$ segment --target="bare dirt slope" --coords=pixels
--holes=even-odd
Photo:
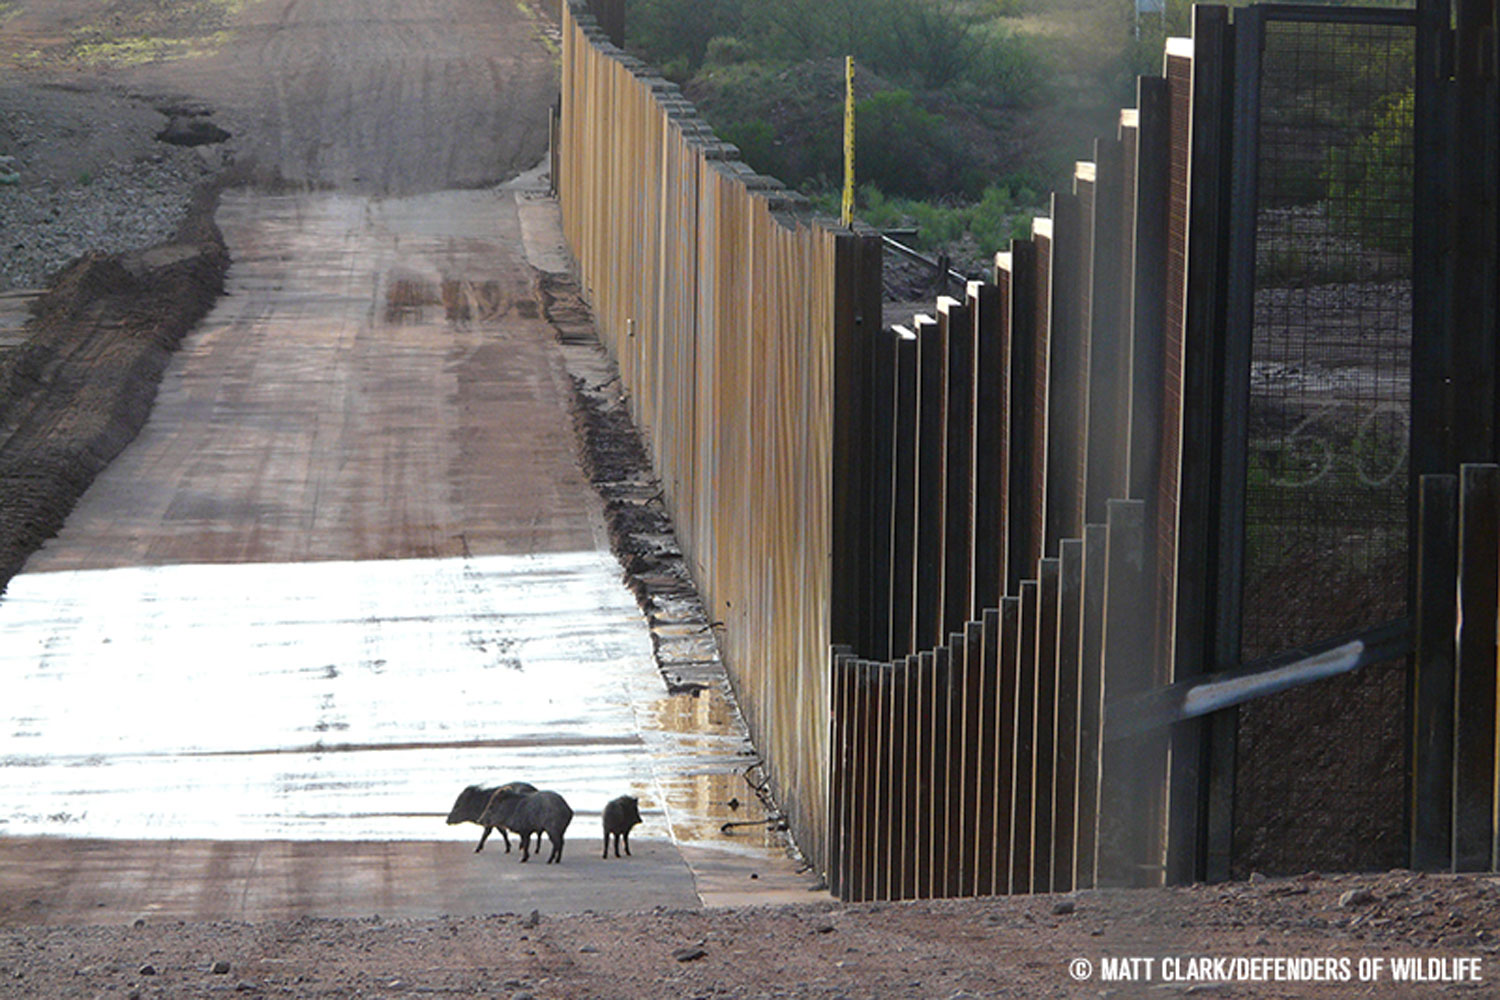
[[[556,70],[545,49],[549,24],[541,3],[480,0],[414,0],[397,4],[373,0],[199,0],[181,3],[117,0],[102,4],[65,0],[28,0],[0,5],[0,63],[31,83],[101,94],[101,101],[124,93],[162,114],[161,125],[204,119],[230,133],[225,145],[238,161],[253,164],[258,181],[355,192],[402,194],[493,184],[535,164],[546,150],[548,113],[557,96]],[[118,111],[79,131],[78,141],[95,147],[117,130]]]
[[[127,86],[179,91],[214,108],[241,159],[253,163],[257,180],[364,193],[403,194],[493,184],[535,164],[546,150],[548,112],[556,97],[556,74],[551,60],[539,57],[540,18],[525,4],[472,0],[424,0],[395,4],[379,0],[290,0],[246,4],[231,20],[234,40],[204,57],[138,68],[121,75]]]

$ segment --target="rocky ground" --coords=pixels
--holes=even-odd
[[[1393,872],[1376,876],[1308,876],[1162,891],[1104,891],[1012,899],[573,914],[500,914],[484,918],[407,921],[311,920],[261,924],[136,922],[133,926],[52,929],[18,927],[0,932],[0,995],[43,998],[143,998],[227,995],[317,997],[482,996],[526,1000],[549,998],[632,998],[636,1000],[819,998],[1127,997],[1202,994],[1218,997],[1349,997],[1494,996],[1500,947],[1500,880]]]
[[[139,249],[167,240],[182,223],[195,188],[224,166],[217,146],[185,147],[155,140],[170,119],[149,102],[117,92],[102,84],[84,89],[0,84],[0,155],[13,156],[14,183],[0,184],[0,290],[41,287],[52,273],[88,250],[112,252]]]

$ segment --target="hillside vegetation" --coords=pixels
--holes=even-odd
[[[723,138],[739,146],[747,163],[805,192],[824,208],[836,210],[842,176],[843,56],[853,54],[856,64],[858,215],[879,228],[915,228],[919,247],[947,252],[976,270],[1014,235],[1026,235],[1032,214],[1044,214],[1048,190],[1069,187],[1073,162],[1089,155],[1089,139],[1112,130],[1117,107],[1129,102],[1135,65],[1131,0],[746,0],[633,0],[627,11],[627,44],[680,84]]]
[[[1074,161],[1090,158],[1092,137],[1113,133],[1119,107],[1133,105],[1135,76],[1160,71],[1164,38],[1191,32],[1189,0],[1167,0],[1165,14],[1136,18],[1134,0],[632,0],[627,7],[627,45],[682,85],[721,137],[738,145],[748,164],[804,192],[823,208],[836,211],[842,176],[843,56],[856,58],[857,215],[878,228],[915,228],[918,247],[946,252],[972,272],[980,272],[994,251],[1029,232],[1031,216],[1046,213],[1046,192],[1070,189]]]

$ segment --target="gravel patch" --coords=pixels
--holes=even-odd
[[[195,188],[225,167],[223,146],[179,147],[156,140],[170,119],[151,101],[104,89],[0,85],[0,105],[8,111],[0,120],[0,156],[12,156],[16,183],[0,183],[0,290],[42,287],[56,271],[88,251],[115,253],[142,249],[170,239],[184,220]]]

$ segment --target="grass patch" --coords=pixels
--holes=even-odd
[[[231,33],[227,27],[231,19],[244,5],[244,0],[179,0],[169,3],[157,3],[141,9],[119,0],[106,5],[96,20],[74,31],[65,55],[67,60],[84,64],[128,66],[163,60],[189,58],[212,54],[228,43]]]
[[[1009,246],[1012,239],[1029,237],[1032,218],[1044,212],[1041,197],[1025,178],[992,185],[976,200],[943,202],[888,196],[872,183],[859,188],[855,215],[862,221],[879,230],[916,229],[915,236],[903,240],[924,251],[966,250],[962,257],[984,259]],[[813,197],[815,207],[829,214],[838,214],[839,196],[830,190]]]

